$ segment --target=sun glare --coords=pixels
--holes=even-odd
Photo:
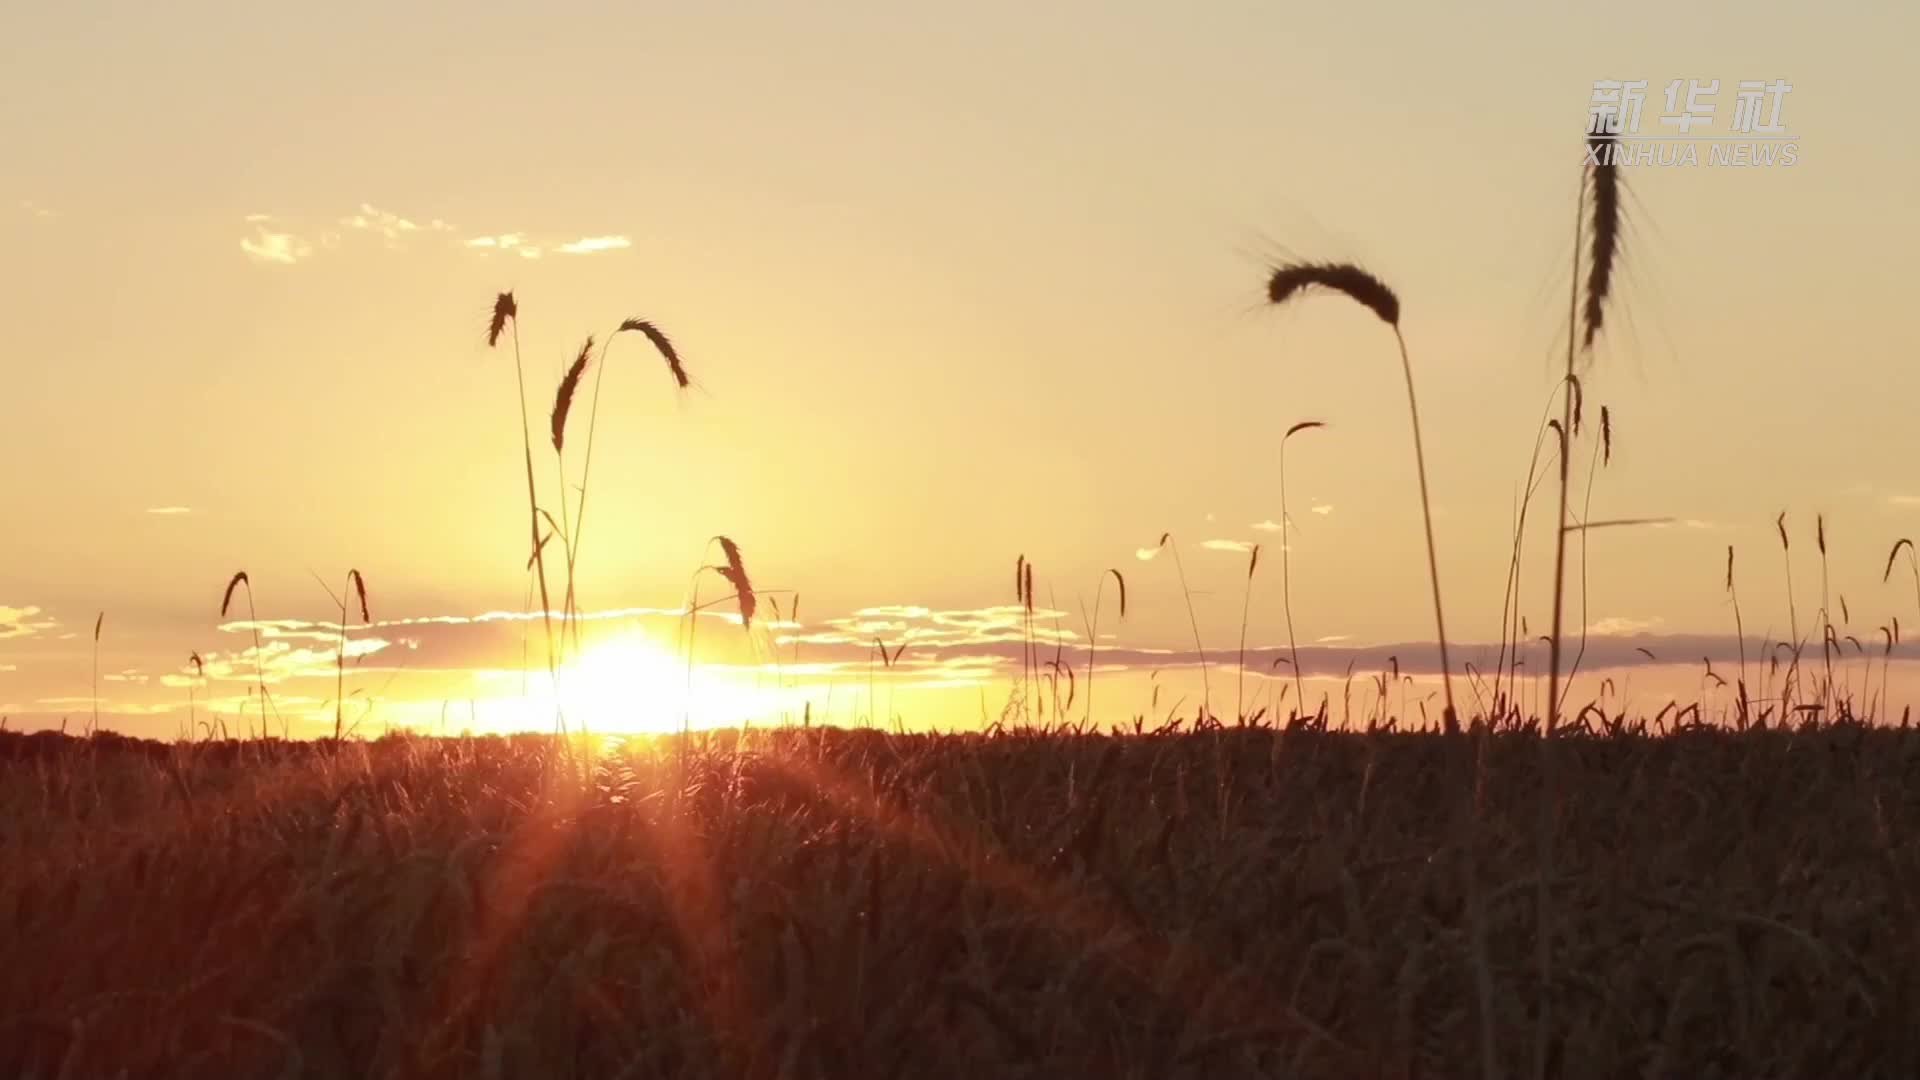
[[[735,669],[696,664],[690,673],[684,660],[643,633],[628,633],[589,646],[582,654],[560,667],[557,696],[569,725],[603,733],[648,734],[677,732],[685,722],[696,728],[737,725],[778,713],[778,694],[771,688],[760,688],[743,681]],[[550,722],[554,699],[543,671],[534,681],[531,707],[541,712],[542,726]]]

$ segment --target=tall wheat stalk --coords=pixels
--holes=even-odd
[[[666,333],[649,320],[628,317],[610,334],[602,348],[591,395],[579,497],[569,532],[570,540],[566,553],[567,586],[564,607],[573,618],[574,645],[579,648],[578,603],[575,578],[577,562],[584,539],[584,516],[590,489],[591,468],[596,440],[598,407],[609,354],[622,333],[639,333],[649,341],[664,360],[678,388],[683,391],[693,385],[676,347]],[[571,389],[563,385],[569,405],[572,397]]]
[[[1244,687],[1247,630],[1249,621],[1253,581],[1260,555],[1260,545],[1256,544],[1250,549],[1243,598],[1243,613],[1240,627],[1237,670],[1236,705],[1236,722],[1244,723],[1247,715],[1245,710]]]
[[[1192,602],[1192,594],[1184,574],[1184,569],[1177,544],[1172,542],[1171,532],[1162,533],[1156,548],[1170,550],[1173,558],[1195,641],[1197,655],[1203,682],[1203,702],[1201,716],[1203,721],[1212,717],[1209,668],[1195,609]]]
[[[246,570],[236,572],[230,579],[224,590],[220,611],[221,618],[227,619],[236,588],[245,585],[249,614],[249,622],[253,643],[253,659],[258,689],[258,709],[262,723],[262,736],[266,734],[266,713],[269,697],[264,678],[263,656],[257,614],[251,582]],[[283,735],[290,734],[283,721]]]
[[[1741,675],[1739,685],[1738,726],[1742,731],[1747,727],[1749,716],[1748,689],[1748,660],[1745,645],[1744,627],[1735,582],[1735,547],[1728,544],[1725,580],[1725,587],[1732,605],[1738,643]]]
[[[529,506],[530,543],[541,605],[541,616],[546,639],[549,684],[554,690],[556,727],[563,733],[565,729],[564,713],[558,690],[558,664],[544,549],[546,542],[540,535],[541,509],[538,502],[531,446],[530,426],[522,352],[518,332],[517,302],[511,291],[498,293],[488,329],[487,345],[494,348],[508,323],[512,323],[512,336],[523,438],[523,451]]]
[[[1097,652],[1099,619],[1105,579],[1110,575],[1117,583],[1119,603],[1119,619],[1124,622],[1127,612],[1127,595],[1125,579],[1117,568],[1110,568],[1100,576],[1097,583],[1095,603],[1092,617],[1088,622],[1089,649],[1086,700],[1086,715],[1089,726],[1094,722],[1093,705],[1095,666]]]
[[[1324,421],[1298,421],[1287,429],[1280,440],[1278,463],[1281,512],[1283,613],[1287,630],[1297,706],[1303,709],[1305,701],[1291,604],[1290,581],[1290,554],[1292,526],[1287,496],[1286,445],[1295,434],[1326,427]],[[1276,710],[1275,722],[1280,721]]]
[[[104,620],[104,610],[98,613],[93,634],[92,673],[92,730],[97,732],[99,723],[99,649]]]
[[[1459,723],[1451,682],[1451,669],[1432,522],[1431,501],[1411,362],[1399,322],[1400,308],[1397,296],[1380,280],[1355,265],[1342,263],[1287,263],[1274,269],[1268,281],[1268,300],[1273,305],[1282,305],[1292,298],[1314,290],[1328,290],[1341,293],[1372,312],[1392,329],[1405,375],[1420,492],[1435,619],[1442,670],[1447,730],[1458,731]]]
[[[349,600],[357,598],[363,626],[370,623],[367,594],[364,579],[358,569],[350,569],[343,593],[338,601],[340,610],[339,645],[337,657],[335,742],[341,740],[345,735],[344,716],[344,669],[348,643],[348,626]]]

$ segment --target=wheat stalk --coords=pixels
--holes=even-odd
[[[1287,428],[1280,441],[1278,461],[1281,512],[1283,611],[1287,629],[1295,689],[1296,703],[1303,708],[1305,701],[1291,606],[1290,583],[1290,553],[1292,524],[1287,499],[1286,445],[1293,436],[1302,432],[1324,428],[1326,424],[1322,420],[1299,421]],[[1274,719],[1276,724],[1280,721],[1276,712]]]
[[[266,709],[270,700],[264,679],[264,671],[258,621],[250,578],[245,570],[235,572],[225,587],[220,608],[220,618],[227,619],[236,588],[245,585],[249,613],[249,624],[253,641],[253,656],[259,695],[259,707],[263,737],[266,731]]]
[[[678,388],[685,390],[691,383],[678,352],[670,338],[651,321],[629,317],[614,330],[603,347],[591,397],[579,499],[571,529],[571,543],[567,552],[567,589],[565,608],[577,615],[577,597],[575,587],[575,570],[584,532],[584,514],[587,502],[597,427],[597,417],[602,383],[606,373],[608,356],[621,333],[636,332],[647,338],[665,360]],[[575,644],[578,648],[578,623],[575,619]]]
[[[1093,703],[1095,668],[1098,640],[1098,626],[1105,580],[1109,575],[1116,581],[1119,600],[1119,619],[1124,622],[1127,612],[1127,592],[1125,578],[1117,568],[1110,568],[1098,578],[1093,616],[1088,622],[1089,648],[1086,705],[1087,722],[1090,726],[1094,722]]]
[[[367,592],[363,576],[357,569],[350,569],[345,590],[339,599],[340,615],[339,633],[340,638],[337,662],[335,742],[339,742],[344,737],[344,670],[348,641],[348,625],[349,601],[357,598],[363,626],[370,623]]]
[[[1319,289],[1341,293],[1371,311],[1392,329],[1402,362],[1407,389],[1420,491],[1437,633],[1449,730],[1457,730],[1459,722],[1453,695],[1450,663],[1432,522],[1431,506],[1411,363],[1399,322],[1400,305],[1397,296],[1377,278],[1352,264],[1314,263],[1288,263],[1273,269],[1268,281],[1268,300],[1277,306],[1296,296]]]
[[[1165,532],[1159,539],[1156,549],[1169,549],[1172,554],[1195,641],[1197,654],[1203,682],[1203,703],[1201,716],[1202,720],[1212,717],[1210,689],[1210,679],[1207,660],[1195,611],[1177,544],[1172,543],[1171,532]]]
[[[1240,629],[1237,671],[1236,706],[1236,722],[1244,723],[1246,719],[1244,700],[1244,684],[1247,630],[1249,619],[1253,579],[1258,563],[1261,547],[1256,543],[1250,550],[1243,596],[1243,614]]]
[[[487,334],[488,347],[495,347],[506,325],[511,323],[523,436],[523,452],[529,503],[530,542],[540,596],[542,621],[547,641],[547,655],[550,683],[555,689],[556,726],[564,733],[564,715],[558,692],[558,668],[552,622],[552,613],[544,553],[545,542],[541,538],[539,526],[540,516],[531,449],[530,421],[528,412],[524,368],[518,332],[518,308],[512,291],[497,294]]]

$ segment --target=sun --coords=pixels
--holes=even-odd
[[[778,695],[773,688],[761,688],[732,668],[697,664],[690,673],[686,661],[642,632],[627,632],[591,645],[561,666],[558,677],[558,694],[535,692],[536,708],[549,712],[556,696],[569,725],[602,733],[651,734],[677,732],[685,722],[695,728],[730,726],[755,721],[778,711]],[[543,672],[537,682],[547,682]]]

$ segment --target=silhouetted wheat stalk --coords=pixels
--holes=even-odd
[[[235,591],[240,586],[245,585],[249,612],[249,625],[253,641],[253,655],[259,698],[259,707],[263,737],[266,730],[266,713],[269,697],[264,678],[263,656],[253,592],[248,574],[243,569],[232,576],[225,588],[219,614],[223,619],[227,618]]]
[[[1582,349],[1590,352],[1603,326],[1621,239],[1620,179],[1612,151],[1617,143],[1617,125],[1597,120],[1587,134],[1590,164],[1582,165],[1569,293],[1569,313],[1559,460],[1558,527],[1556,531],[1553,606],[1545,726],[1541,747],[1542,795],[1538,834],[1540,878],[1536,896],[1540,921],[1537,940],[1539,1010],[1536,1015],[1534,1073],[1543,1079],[1548,1069],[1548,1034],[1551,1022],[1551,934],[1549,881],[1552,875],[1551,803],[1555,795],[1550,744],[1557,731],[1560,709],[1559,681],[1562,655],[1567,536],[1569,522],[1570,442],[1578,430],[1577,404],[1581,391],[1575,364]],[[1581,283],[1580,258],[1582,227],[1591,211],[1591,249],[1587,263],[1584,328],[1576,325]]]
[[[348,642],[348,624],[349,602],[357,598],[363,626],[370,623],[367,593],[363,576],[357,569],[350,569],[344,590],[338,601],[340,610],[339,645],[337,659],[335,740],[339,741],[345,735],[344,716],[344,671]]]
[[[550,525],[560,537],[567,570],[567,588],[561,609],[561,650],[563,654],[570,624],[572,628],[573,643],[577,650],[579,643],[578,623],[573,620],[575,541],[570,522],[567,475],[565,464],[565,443],[566,425],[580,381],[592,357],[595,339],[589,336],[565,371],[556,391],[555,403],[550,415],[551,439],[555,454],[559,496],[559,518]]]
[[[1897,557],[1904,547],[1908,555],[1910,568],[1914,580],[1916,607],[1920,609],[1920,556],[1916,555],[1915,545],[1911,539],[1903,537],[1897,540],[1889,551],[1885,570],[1883,574],[1883,584],[1889,581]]]
[[[1237,671],[1236,704],[1236,722],[1245,722],[1244,684],[1247,628],[1249,620],[1252,585],[1260,554],[1260,545],[1256,544],[1250,549],[1243,600],[1243,614],[1240,628]]]
[[[1169,549],[1172,554],[1195,641],[1197,655],[1203,682],[1203,693],[1202,720],[1212,717],[1210,689],[1210,679],[1207,660],[1198,622],[1177,544],[1172,543],[1171,532],[1165,532],[1159,539],[1156,549]]]
[[[1820,614],[1822,625],[1823,678],[1821,694],[1822,718],[1831,717],[1833,680],[1832,667],[1832,655],[1837,643],[1836,637],[1831,619],[1831,598],[1826,536],[1823,514],[1816,514],[1816,544],[1821,563],[1822,600]]]
[[[508,323],[512,323],[512,335],[523,435],[523,449],[529,504],[530,544],[540,597],[542,621],[546,636],[549,685],[555,688],[556,726],[564,731],[564,715],[558,692],[558,662],[552,622],[552,613],[544,553],[545,542],[540,535],[541,510],[538,503],[531,447],[530,422],[527,403],[525,375],[518,333],[517,302],[510,291],[497,294],[488,330],[487,345],[494,348]]]
[[[1317,420],[1296,422],[1287,429],[1281,438],[1278,458],[1281,514],[1283,611],[1285,619],[1297,702],[1300,708],[1306,707],[1291,606],[1290,583],[1290,555],[1292,523],[1287,498],[1286,445],[1294,435],[1326,427],[1325,423]],[[1279,723],[1277,706],[1273,721]]]
[[[1086,704],[1088,725],[1094,723],[1093,700],[1096,657],[1097,653],[1099,620],[1105,580],[1109,575],[1116,581],[1119,600],[1119,619],[1124,622],[1127,612],[1127,593],[1125,578],[1116,567],[1103,572],[1097,582],[1095,603],[1092,617],[1088,622],[1089,647]]]
[[[1372,312],[1392,329],[1400,354],[1407,388],[1419,482],[1446,707],[1446,724],[1449,730],[1457,730],[1459,722],[1452,689],[1451,670],[1432,524],[1431,505],[1411,363],[1399,323],[1400,306],[1396,295],[1374,276],[1351,264],[1317,263],[1290,263],[1274,268],[1268,282],[1268,302],[1278,306],[1297,296],[1320,289],[1341,293]]]
[[[1744,731],[1748,721],[1748,661],[1745,646],[1744,627],[1738,600],[1735,578],[1735,550],[1733,545],[1728,545],[1725,579],[1725,587],[1730,599],[1735,620],[1741,670],[1739,689],[1740,696],[1738,718],[1738,726]]]
[[[92,688],[92,729],[97,731],[99,722],[99,649],[104,620],[104,610],[98,613],[93,633]]]
[[[622,333],[634,332],[643,335],[664,359],[678,388],[683,390],[692,385],[675,345],[666,334],[649,320],[629,318],[622,322],[608,338],[602,349],[589,406],[589,417],[581,479],[579,501],[570,530],[572,542],[567,553],[567,590],[565,609],[577,616],[577,595],[575,587],[575,571],[584,533],[584,514],[587,502],[597,427],[597,416],[602,384],[606,373],[608,356]],[[575,643],[578,647],[577,618],[575,624]]]
[[[1798,628],[1789,534],[1785,526],[1786,511],[1782,510],[1776,520],[1776,527],[1781,543],[1785,568],[1787,597],[1789,606],[1792,659],[1782,685],[1782,718],[1797,698],[1798,685],[1797,678],[1799,670],[1803,644]]]

